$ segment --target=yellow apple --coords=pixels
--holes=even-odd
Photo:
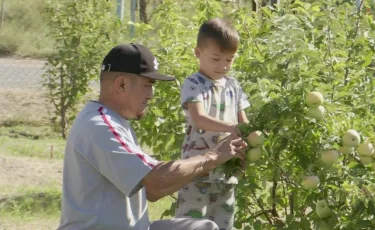
[[[263,133],[264,132],[258,131],[254,131],[250,133],[247,138],[250,145],[250,146],[255,147],[259,147],[257,146],[263,145],[264,141],[265,141],[265,137]]]
[[[359,157],[362,164],[366,165],[370,164],[375,160],[370,156],[362,156],[360,155]]]
[[[354,150],[354,148],[350,147],[340,146],[339,148],[339,152],[343,154],[349,154],[353,152]]]
[[[247,151],[247,160],[251,162],[254,162],[260,159],[261,157],[261,148],[259,147],[255,147],[257,148],[252,148],[248,150]]]
[[[320,181],[319,177],[315,176],[308,176],[303,180],[302,185],[307,189],[316,189],[319,185]]]
[[[325,200],[321,200],[317,202],[316,207],[316,211],[317,215],[321,218],[325,218],[329,217],[332,213],[332,212],[327,203]]]
[[[309,92],[306,97],[306,103],[310,108],[315,107],[317,107],[323,104],[324,100],[322,93],[315,91],[311,91],[313,92]]]
[[[342,139],[343,146],[348,147],[355,147],[359,144],[361,139],[359,134],[356,130],[350,129],[352,130],[347,130]]]
[[[320,106],[316,107],[312,107],[308,109],[307,114],[308,117],[313,118],[317,120],[319,120],[323,118],[324,117],[325,109],[323,106]]]
[[[359,155],[364,156],[372,156],[374,152],[374,147],[372,143],[366,143],[368,142],[359,144],[357,148],[356,149]]]
[[[337,163],[337,162],[339,158],[339,152],[336,150],[329,150],[324,152],[323,152],[321,156],[322,161],[326,164],[332,164]]]

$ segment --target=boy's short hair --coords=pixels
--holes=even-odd
[[[227,20],[220,18],[214,18],[203,23],[200,27],[197,40],[197,48],[203,48],[207,40],[213,40],[223,51],[236,52],[238,48],[239,42],[239,36],[237,31],[231,23]]]

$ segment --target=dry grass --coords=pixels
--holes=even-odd
[[[62,182],[62,160],[56,159],[45,159],[26,157],[16,157],[0,154],[0,198],[3,197],[13,196],[18,194],[23,191],[33,188],[38,187],[36,188],[50,187],[61,188]]]
[[[0,89],[0,124],[11,126],[18,124],[35,125],[48,124],[52,108],[45,96],[44,92],[41,90],[37,91],[37,90],[20,89]]]

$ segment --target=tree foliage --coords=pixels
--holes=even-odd
[[[109,1],[93,0],[71,0],[73,1],[51,2],[47,10],[47,14],[51,30],[50,34],[56,42],[55,47],[57,54],[48,58],[48,62],[46,66],[46,72],[44,76],[44,85],[47,89],[49,98],[54,106],[54,115],[53,120],[57,124],[63,138],[66,138],[66,133],[70,123],[75,118],[75,109],[80,100],[86,93],[90,91],[90,84],[91,80],[99,78],[100,68],[100,64],[104,55],[108,52],[112,45],[119,40],[124,29],[114,13],[114,8],[113,3]]]
[[[375,187],[374,174],[368,166],[361,163],[356,152],[340,155],[339,163],[331,165],[323,164],[321,160],[322,151],[338,148],[342,145],[341,139],[347,129],[357,129],[364,141],[375,142],[374,96],[374,69],[375,35],[374,6],[363,1],[359,10],[353,1],[313,1],[308,3],[300,1],[286,2],[279,6],[265,7],[254,13],[249,6],[213,1],[195,0],[179,4],[174,1],[166,1],[153,12],[153,17],[147,26],[137,25],[139,34],[136,39],[153,48],[158,57],[163,72],[177,76],[178,81],[173,84],[160,82],[156,89],[156,95],[150,110],[149,116],[138,124],[137,132],[143,144],[150,146],[160,159],[175,159],[179,157],[185,130],[184,119],[179,101],[180,83],[198,68],[193,53],[198,27],[203,21],[213,17],[230,17],[241,33],[241,45],[232,73],[239,80],[253,106],[246,111],[252,124],[263,125],[269,134],[263,148],[262,160],[250,164],[238,187],[237,201],[236,227],[246,229],[369,229],[375,225],[374,215],[375,211],[374,201]],[[307,115],[306,94],[311,91],[321,91],[324,96],[325,117],[321,120],[312,119]],[[329,218],[319,218],[315,211],[318,200],[326,200],[333,213]],[[315,190],[306,190],[301,183],[307,175],[317,175],[320,179],[320,186]],[[152,40],[146,34],[155,34]],[[172,209],[165,214],[174,214]],[[194,12],[192,17],[186,16]]]

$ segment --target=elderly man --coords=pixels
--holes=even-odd
[[[143,152],[131,127],[129,120],[142,118],[144,114],[149,101],[153,96],[153,85],[156,80],[171,81],[175,78],[157,73],[157,61],[149,49],[141,45],[133,44],[115,46],[105,57],[102,64],[100,96],[98,101],[90,101],[78,115],[71,129],[67,139],[64,162],[62,212],[59,230],[148,230],[183,230],[215,230],[219,228],[211,220],[181,219],[162,220],[151,223],[148,218],[147,200],[153,202],[180,189],[202,173],[206,173],[223,163],[234,157],[243,158],[243,151],[246,146],[240,139],[229,138],[221,143],[218,147],[209,151],[204,155],[188,159],[165,162],[158,161]]]

